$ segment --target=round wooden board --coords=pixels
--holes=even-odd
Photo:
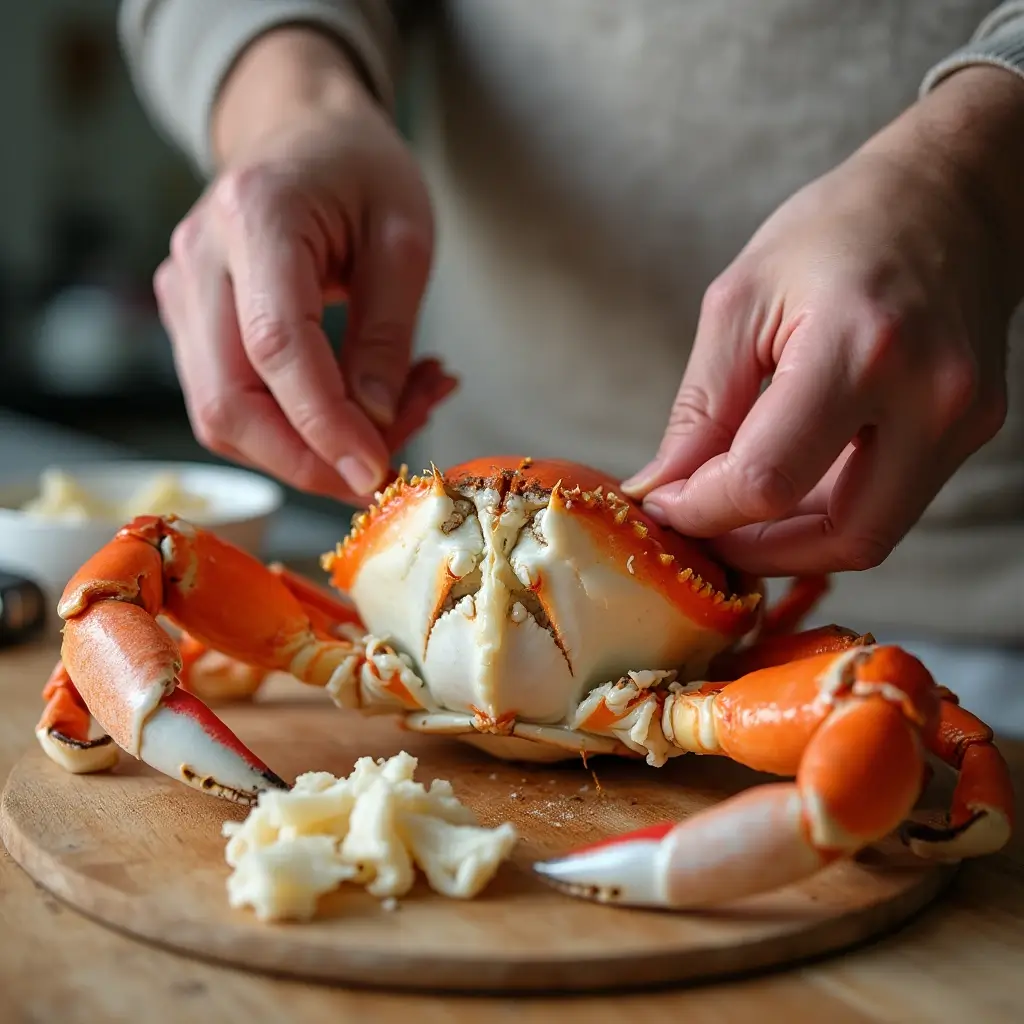
[[[455,740],[408,733],[393,718],[365,718],[288,690],[285,701],[222,709],[222,716],[254,750],[287,779],[312,769],[347,775],[358,755],[389,756],[404,748],[419,758],[418,779],[447,778],[486,824],[512,820],[523,833],[516,855],[473,902],[439,897],[421,883],[391,911],[359,888],[349,887],[323,898],[318,919],[310,923],[262,924],[248,911],[228,908],[222,821],[245,817],[245,810],[197,793],[125,756],[113,772],[89,776],[67,775],[33,747],[13,769],[3,794],[0,829],[9,853],[38,883],[83,913],[119,930],[179,952],[248,969],[324,981],[391,988],[460,991],[575,991],[698,981],[787,964],[841,950],[896,928],[937,896],[952,877],[955,868],[926,865],[891,837],[853,862],[838,863],[805,883],[711,912],[689,914],[616,908],[575,900],[546,886],[528,871],[533,860],[612,833],[690,815],[766,778],[719,758],[681,757],[660,770],[616,759],[592,760],[601,789],[580,762],[555,766],[524,766],[499,762]],[[944,794],[929,794],[928,807]]]

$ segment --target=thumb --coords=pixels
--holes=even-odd
[[[428,280],[433,248],[433,233],[429,215],[414,216],[390,211],[380,216],[371,216],[363,246],[357,254],[350,284],[350,320],[342,353],[342,367],[353,396],[368,415],[382,427],[393,425],[410,367],[413,337],[422,297]]]
[[[731,288],[725,289],[716,281],[705,295],[692,351],[670,413],[668,423],[655,458],[620,486],[629,497],[640,499],[657,487],[689,478],[706,461],[728,450],[734,435],[757,398],[764,373],[758,365],[755,344],[758,329],[752,314],[753,305]]]

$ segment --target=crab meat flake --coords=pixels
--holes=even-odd
[[[292,791],[266,790],[243,822],[225,822],[222,831],[228,839],[224,857],[234,870],[228,880],[228,896],[231,907],[251,906],[260,920],[314,918],[319,898],[345,882],[362,885],[389,910],[413,887],[418,867],[434,890],[452,898],[473,898],[490,882],[502,862],[509,857],[519,833],[509,822],[490,828],[480,825],[473,812],[456,798],[448,780],[435,780],[427,787],[413,780],[417,759],[403,751],[389,759],[360,758],[347,778],[323,772],[312,772],[299,776]]]

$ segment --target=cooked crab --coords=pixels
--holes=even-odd
[[[394,480],[322,564],[349,604],[278,567],[269,568],[208,532],[174,517],[138,517],[86,563],[68,584],[58,608],[65,622],[62,657],[44,691],[47,706],[36,733],[46,753],[72,772],[90,772],[112,766],[120,748],[173,777],[227,799],[250,803],[262,789],[287,785],[224,726],[201,698],[252,695],[270,671],[284,671],[326,690],[338,706],[403,715],[409,729],[455,735],[503,757],[533,761],[608,753],[642,758],[655,767],[682,753],[718,754],[791,780],[755,788],[681,824],[643,830],[535,867],[547,879],[575,894],[633,904],[694,906],[727,900],[794,881],[883,837],[906,820],[921,791],[927,749],[962,772],[946,827],[907,826],[906,836],[918,854],[935,858],[981,855],[1002,847],[1011,832],[1012,794],[1008,774],[987,727],[962,709],[911,654],[839,627],[793,632],[826,585],[821,579],[800,580],[773,609],[763,608],[763,582],[722,566],[702,544],[658,527],[603,474],[576,464],[504,456]],[[106,735],[89,738],[93,718]]]

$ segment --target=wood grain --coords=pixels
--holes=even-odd
[[[839,1024],[916,1024],[953,1021],[1018,1024],[1024,991],[1024,834],[1018,834],[1004,854],[965,863],[942,898],[899,930],[845,954],[775,972],[703,985],[617,994],[507,997],[434,995],[341,988],[255,974],[171,953],[92,922],[43,890],[0,848],[0,984],[3,1024],[174,1024],[194,1020],[246,1024],[278,1024],[286,1020],[314,1024],[363,1024],[368,1021],[414,1021],[419,1024],[615,1024],[637,1020],[678,1020],[693,1024],[785,1024],[825,1020]],[[19,756],[35,743],[31,730],[40,712],[39,691],[56,655],[55,647],[43,644],[0,653],[0,777],[5,777]],[[1024,743],[1007,739],[1000,745],[1010,762],[1017,789],[1018,821],[1024,821]]]
[[[767,779],[718,758],[682,758],[659,770],[613,758],[591,761],[601,788],[582,764],[537,767],[501,763],[454,740],[403,731],[395,718],[372,718],[340,711],[316,693],[281,683],[291,700],[221,709],[227,722],[263,759],[287,778],[312,769],[347,775],[359,755],[388,756],[406,748],[420,760],[420,779],[447,778],[487,824],[513,820],[522,836],[514,856],[483,895],[472,902],[443,899],[422,883],[392,912],[355,886],[322,899],[320,918],[309,924],[266,924],[227,905],[222,821],[244,817],[244,810],[196,793],[125,756],[112,774],[73,777],[54,766],[39,750],[30,749],[10,774],[0,809],[0,829],[9,852],[37,882],[79,910],[132,935],[205,959],[305,978],[383,987],[469,991],[577,991],[699,980],[778,965],[847,947],[900,925],[940,892],[954,871],[920,862],[894,838],[801,884],[705,914],[680,914],[613,908],[571,899],[542,884],[528,869],[533,860],[620,831],[692,815],[745,787]]]

